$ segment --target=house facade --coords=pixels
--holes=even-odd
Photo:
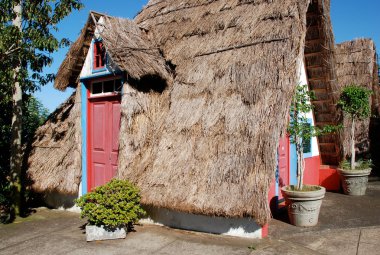
[[[133,21],[91,12],[79,38],[71,47],[58,72],[55,87],[63,91],[68,85],[77,89],[66,105],[58,109],[39,131],[29,161],[28,173],[34,190],[45,194],[50,202],[65,201],[65,207],[69,207],[73,197],[83,194],[115,177],[129,179],[141,189],[142,202],[149,212],[149,221],[186,229],[192,229],[215,233],[253,237],[261,237],[267,235],[267,225],[271,216],[270,203],[278,207],[282,199],[279,191],[282,186],[295,183],[296,162],[295,152],[286,135],[290,104],[294,89],[298,83],[307,84],[317,97],[312,102],[315,110],[307,115],[311,125],[321,126],[336,123],[335,100],[333,38],[329,16],[329,0],[300,1],[294,0],[265,2],[227,1],[195,1],[181,2],[151,1]],[[320,164],[337,164],[340,157],[339,142],[335,134],[312,139],[305,150],[307,173],[305,183],[320,184]],[[37,161],[41,154],[51,160]]]

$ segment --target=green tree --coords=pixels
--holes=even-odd
[[[290,137],[291,143],[295,144],[297,156],[297,190],[303,190],[304,183],[303,182],[305,166],[304,155],[303,151],[306,144],[313,137],[329,133],[336,131],[340,127],[327,125],[322,128],[319,128],[309,124],[306,114],[312,111],[313,107],[311,101],[314,97],[313,93],[308,91],[307,85],[297,85],[295,93],[292,100],[291,109],[290,120],[287,131]]]
[[[0,222],[6,222],[10,220],[10,214],[9,207],[11,204],[11,187],[9,181],[9,166],[10,156],[11,126],[12,102],[5,103],[0,101],[0,119],[0,135],[3,139],[0,139],[0,162]],[[29,95],[23,95],[24,98],[22,110],[23,114],[22,119],[23,124],[22,129],[23,148],[28,148],[28,144],[32,142],[36,129],[45,122],[49,114],[49,110],[45,108],[40,101],[33,96]]]
[[[371,108],[369,99],[372,91],[362,87],[356,85],[352,85],[344,88],[340,96],[338,103],[338,107],[341,108],[344,113],[351,121],[351,141],[350,145],[351,149],[351,169],[355,171],[355,122],[361,119],[368,118],[371,113]]]
[[[57,26],[59,22],[74,10],[79,10],[82,6],[81,0],[0,0],[0,7],[1,12],[0,19],[0,85],[6,89],[2,90],[8,93],[0,99],[6,105],[10,100],[12,104],[10,155],[10,173],[9,177],[13,192],[13,199],[15,203],[16,214],[20,213],[21,198],[20,193],[21,189],[22,141],[22,95],[28,93],[32,93],[42,85],[46,84],[54,79],[54,74],[43,74],[44,67],[51,65],[52,61],[51,53],[55,52],[61,47],[69,45],[69,41],[65,38],[60,40],[55,37],[53,33],[59,30]]]

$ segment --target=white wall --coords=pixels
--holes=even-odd
[[[299,68],[299,84],[303,85],[308,84],[307,75],[304,60],[302,60]],[[311,155],[308,156],[311,157],[317,156],[319,155],[319,151],[318,142],[316,137],[312,137]],[[307,118],[312,120],[312,122],[313,123],[311,123],[314,127],[315,123],[314,117],[312,111],[311,111],[305,115]]]
[[[175,228],[209,233],[226,235],[249,238],[262,238],[262,228],[253,219],[247,218],[240,218],[240,219],[220,217],[215,217],[186,213],[165,209],[163,208],[149,207],[145,209],[149,217],[140,221],[141,223],[148,224],[154,224],[163,225]]]

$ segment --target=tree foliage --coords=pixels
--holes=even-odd
[[[0,81],[1,85],[12,86],[13,82],[13,69],[21,62],[22,68],[19,77],[24,92],[34,92],[39,86],[44,85],[53,80],[54,74],[43,74],[43,68],[50,65],[53,61],[51,53],[57,51],[60,47],[67,46],[69,42],[68,38],[57,39],[53,33],[58,31],[58,24],[64,18],[73,10],[82,8],[82,4],[80,0],[63,0],[59,1],[53,0],[26,0],[22,1],[22,29],[21,31],[12,25],[12,21],[15,17],[15,13],[12,7],[21,2],[14,0],[0,0],[0,7],[1,12],[0,19]]]
[[[369,117],[371,113],[370,98],[372,91],[360,86],[356,85],[351,85],[344,88],[341,93],[340,98],[337,105],[343,111],[346,116],[348,115],[351,121],[351,169],[355,170],[356,166],[355,161],[355,121]]]
[[[10,153],[9,149],[11,140],[10,138],[11,128],[11,102],[3,103],[5,102],[0,102],[0,108],[2,109],[0,112],[0,151],[3,153],[0,153],[0,210],[1,212],[1,207],[8,208],[10,204],[10,194],[11,190],[8,179],[9,173],[9,163]],[[23,123],[22,138],[24,142],[24,148],[27,143],[31,142],[37,128],[45,122],[49,114],[48,108],[47,110],[40,101],[34,97],[29,95],[24,95],[25,99],[23,102]],[[9,215],[4,214],[0,222],[6,221],[9,217]]]
[[[304,163],[304,158],[303,149],[306,143],[313,137],[329,133],[334,132],[340,127],[338,126],[327,125],[322,128],[317,127],[312,125],[308,122],[307,113],[312,112],[313,106],[310,101],[314,99],[314,94],[310,91],[308,89],[307,85],[303,85],[299,84],[296,88],[293,98],[290,110],[290,119],[287,131],[290,137],[291,143],[295,144],[296,148],[297,158],[297,190],[303,190],[303,180],[305,164]]]
[[[369,100],[371,94],[372,94],[371,90],[366,89],[366,88],[355,85],[351,85],[346,87],[343,89],[338,102],[338,107],[340,107],[345,114],[349,115],[351,119],[357,120],[369,117],[371,113],[371,108]]]
[[[65,38],[59,39],[54,35],[58,30],[58,24],[70,13],[81,8],[82,4],[80,0],[0,0],[0,106],[2,110],[0,114],[0,130],[2,137],[0,144],[2,153],[0,157],[1,183],[0,191],[4,191],[10,182],[16,195],[13,201],[18,209],[20,209],[21,171],[21,146],[29,141],[32,136],[37,125],[41,124],[47,113],[35,98],[29,95],[54,79],[54,74],[44,74],[44,67],[51,65],[53,60],[51,54],[60,48],[69,44],[69,40]],[[12,169],[6,164],[10,158],[15,160],[11,160]],[[12,115],[17,125],[11,127]],[[27,111],[21,116],[22,109]],[[22,92],[20,92],[18,84],[21,85]],[[20,126],[24,120],[24,127]],[[14,95],[19,95],[16,100]]]

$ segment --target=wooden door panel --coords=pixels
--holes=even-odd
[[[89,105],[90,113],[89,119],[91,119],[89,128],[90,146],[90,160],[89,164],[90,168],[89,181],[89,190],[106,183],[116,175],[118,163],[118,156],[120,120],[120,98],[110,97],[105,98],[90,99]]]
[[[105,180],[107,179],[106,176],[106,168],[105,164],[94,163],[93,166],[93,188],[97,187],[98,186],[103,185]]]
[[[94,151],[101,151],[105,152],[106,150],[105,137],[106,139],[106,117],[107,107],[106,103],[102,102],[103,103],[94,103],[93,106],[92,117],[93,115],[91,126],[92,124],[92,146]]]

